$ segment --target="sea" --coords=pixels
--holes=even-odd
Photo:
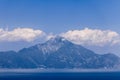
[[[100,70],[96,69],[98,70],[91,69],[93,70],[89,69],[91,70],[87,69],[0,69],[0,80],[120,80],[120,70],[108,70],[98,69]]]

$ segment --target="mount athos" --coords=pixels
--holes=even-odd
[[[86,69],[90,69],[113,68],[118,68],[120,64],[120,59],[119,57],[115,55],[110,53],[106,54],[98,54],[88,49],[87,49],[80,45],[77,45],[69,41],[62,37],[57,36],[55,37],[50,39],[44,43],[35,45],[28,48],[24,48],[20,50],[17,52],[14,51],[0,52],[0,68],[34,68],[53,68],[58,69],[71,68],[69,69],[75,68]]]

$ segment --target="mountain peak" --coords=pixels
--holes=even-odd
[[[69,44],[67,43],[72,43],[70,42],[64,38],[59,36],[57,36],[55,37],[50,39],[46,42],[42,44],[37,45],[37,47],[41,50],[42,50],[43,53],[55,52],[56,51],[64,45]]]
[[[57,37],[54,37],[48,40],[48,41],[55,42],[63,42],[68,41],[66,39],[60,36],[55,36]]]

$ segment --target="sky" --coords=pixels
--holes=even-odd
[[[18,50],[24,47],[28,47],[35,44],[40,43],[38,42],[43,42],[51,37],[55,36],[56,34],[64,37],[77,44],[81,44],[99,53],[104,52],[104,53],[111,52],[116,53],[120,55],[119,51],[120,47],[118,44],[119,44],[120,34],[120,28],[119,30],[120,24],[120,0],[0,0],[0,47],[0,51],[14,50]],[[80,33],[81,34],[83,35],[81,37]],[[105,46],[106,47],[108,48],[106,50]],[[78,37],[76,40],[76,36]],[[106,51],[104,49],[105,47]]]
[[[40,29],[46,32],[60,33],[71,29],[82,29],[85,27],[101,29],[107,29],[114,30],[118,32],[120,32],[120,30],[118,29],[120,25],[119,20],[120,22],[120,15],[119,17],[120,11],[120,0],[0,0],[0,26],[3,28],[8,27],[9,29],[13,29],[17,27],[30,27],[36,29]]]

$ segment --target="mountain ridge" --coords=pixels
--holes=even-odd
[[[55,37],[49,40],[44,43],[35,45],[28,48],[24,48],[20,50],[17,52],[11,52],[13,51],[7,52],[0,52],[0,58],[1,56],[0,63],[0,67],[3,68],[74,68],[91,69],[108,68],[113,68],[120,64],[120,58],[117,56],[113,54],[109,53],[110,54],[105,54],[101,55],[97,54],[91,50],[87,49],[80,45],[77,45],[63,38],[58,36],[59,37]],[[7,55],[9,55],[9,57],[6,57],[4,61],[3,57]],[[5,53],[6,55],[2,54]]]

